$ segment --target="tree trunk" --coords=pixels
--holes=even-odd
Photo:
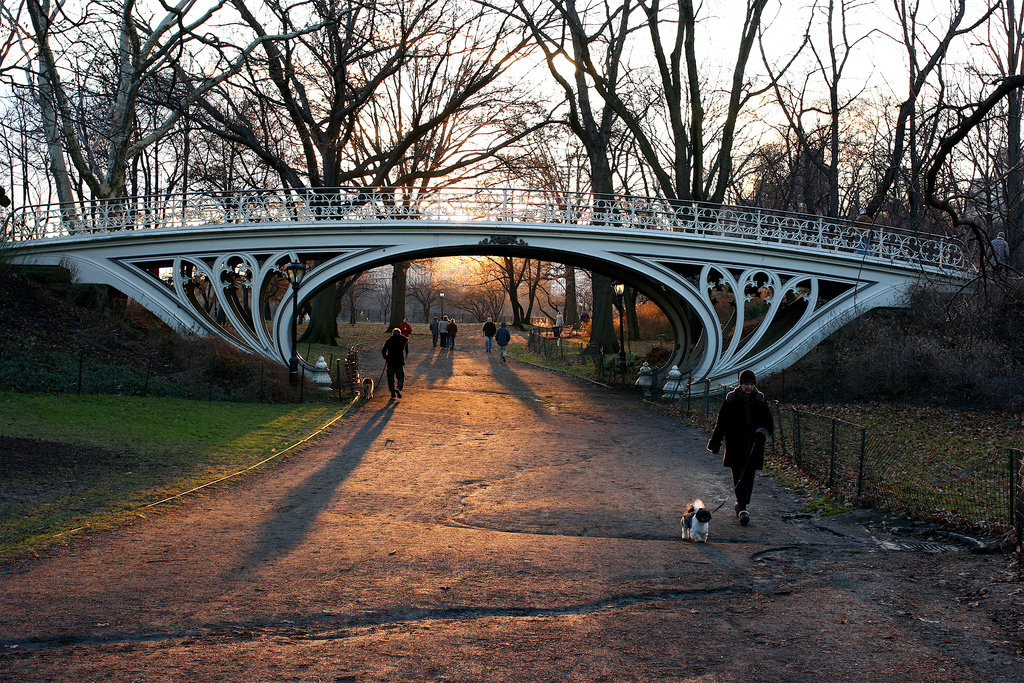
[[[53,108],[57,97],[49,76],[54,73],[55,67],[49,60],[49,52],[44,50],[38,55],[39,65],[37,77],[38,89],[38,103],[42,120],[44,136],[46,140],[51,173],[55,181],[59,202],[68,206],[64,209],[74,213],[65,217],[69,220],[77,220],[78,216],[73,204],[74,196],[61,142],[58,112]],[[50,9],[49,2],[43,2],[41,10],[48,15]]]
[[[1011,256],[1010,263],[1015,265],[1018,269],[1024,269],[1024,250],[1020,247],[1024,238],[1024,172],[1021,168],[1021,129],[1022,99],[1019,90],[1009,93],[1007,100],[1007,172],[1005,201],[1007,209],[1005,237],[1011,248]]]
[[[507,293],[513,317],[512,324],[514,328],[522,330],[525,329],[524,318],[524,311],[518,297],[518,288],[519,280],[516,276],[515,268],[515,264],[512,257],[505,256],[503,259],[504,269],[507,275],[504,279]]]
[[[626,336],[629,340],[636,341],[640,340],[639,324],[637,316],[637,302],[638,292],[632,288],[628,288],[624,297],[625,307],[625,318],[627,326]]]
[[[576,277],[575,268],[570,265],[566,265],[565,270],[565,300],[563,306],[563,311],[564,323],[567,325],[573,325],[577,323],[579,319],[576,297]]]
[[[611,287],[611,278],[593,271],[592,278],[594,308],[591,328],[590,345],[599,346],[607,353],[618,353],[619,345],[615,332],[613,317],[614,312],[613,301],[613,293]]]
[[[298,341],[302,343],[313,344],[335,345],[338,336],[337,321],[338,309],[333,285],[317,293],[310,302],[310,322]]]
[[[390,318],[388,327],[392,330],[399,327],[405,318],[407,279],[407,273],[409,266],[409,262],[401,262],[393,264],[392,283],[392,294],[391,301]]]

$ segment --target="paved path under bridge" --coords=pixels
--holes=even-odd
[[[684,427],[630,395],[619,394],[478,350],[439,351],[416,338],[404,398],[395,402],[380,392],[309,449],[227,488],[195,496],[117,531],[83,538],[44,557],[0,566],[0,681],[559,681],[1020,681],[1024,671],[1009,609],[1016,586],[992,581],[1008,560],[939,550],[860,526],[849,518],[817,518],[803,513],[799,496],[762,475],[757,481],[751,526],[739,527],[725,508],[713,518],[709,544],[680,541],[678,521],[686,502],[697,495],[715,505],[729,492],[726,473],[705,449],[706,435]]]

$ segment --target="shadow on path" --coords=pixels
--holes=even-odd
[[[251,571],[266,562],[288,553],[303,541],[312,523],[327,506],[341,483],[345,481],[380,435],[392,417],[398,404],[390,400],[385,406],[381,408],[358,430],[351,437],[338,454],[331,458],[326,465],[286,492],[280,499],[267,520],[254,531],[255,540],[244,564],[245,571]]]

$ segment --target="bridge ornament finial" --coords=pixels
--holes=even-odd
[[[514,246],[525,247],[530,245],[524,240],[511,235],[493,235],[480,241],[478,245],[485,246]]]

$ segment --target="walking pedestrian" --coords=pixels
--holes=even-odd
[[[488,317],[482,329],[482,335],[485,340],[485,352],[489,353],[492,351],[494,338],[497,329],[491,317]]]
[[[391,398],[401,398],[405,378],[404,367],[408,352],[409,339],[404,336],[399,328],[395,328],[392,334],[384,344],[381,351],[386,363],[387,380]]]
[[[498,345],[500,362],[505,363],[507,355],[507,347],[511,338],[511,334],[507,327],[505,322],[501,322],[500,327],[496,332],[495,337],[495,341]]]
[[[447,316],[445,314],[439,322],[439,343],[441,348],[446,348],[448,345],[448,335],[449,321]]]
[[[412,327],[408,320],[408,318],[404,318],[402,323],[398,326],[403,336],[407,338],[411,337],[412,331]]]
[[[439,327],[438,318],[435,316],[429,326],[431,332],[432,338],[432,343],[435,348],[438,344],[439,332]]]
[[[756,389],[756,374],[748,368],[739,374],[739,386],[726,396],[720,409],[714,430],[707,446],[708,450],[718,455],[724,438],[725,446],[723,466],[732,470],[736,500],[735,511],[741,525],[748,525],[750,517],[747,508],[750,502],[756,470],[762,469],[764,465],[764,449],[767,439],[773,434],[774,428],[773,416],[764,394]]]
[[[449,345],[451,349],[455,350],[455,342],[458,329],[458,325],[453,317],[449,322],[448,331],[448,335]]]
[[[560,339],[562,328],[564,324],[564,319],[562,314],[557,308],[555,309],[556,313],[553,329],[553,335],[558,341],[555,343],[560,344]]]

